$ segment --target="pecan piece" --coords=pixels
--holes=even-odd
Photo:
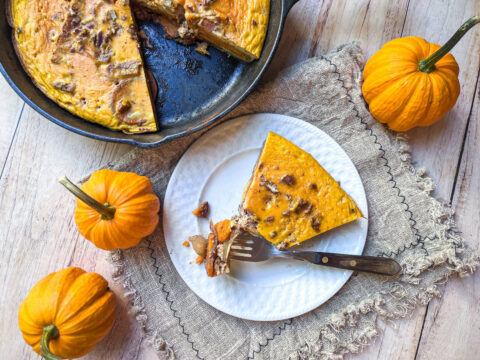
[[[307,201],[301,198],[294,210],[296,212],[294,213],[299,213],[303,210],[304,210],[308,209],[311,204]],[[310,210],[311,212],[311,209]]]
[[[114,77],[120,78],[125,77],[137,76],[139,74],[141,65],[141,61],[139,60],[130,60],[132,61],[127,61],[122,63],[116,64],[114,68]]]
[[[320,230],[320,223],[318,219],[312,219],[311,226],[315,231],[319,232]]]
[[[95,37],[94,42],[95,47],[99,48],[103,43],[104,37],[104,35],[102,31],[99,31]]]
[[[131,103],[130,101],[125,99],[121,99],[117,104],[116,111],[117,113],[122,114],[123,114],[128,111],[131,107]]]
[[[192,212],[195,216],[202,218],[207,218],[207,217],[209,210],[209,205],[207,201],[205,201],[196,209]]]
[[[267,181],[263,175],[261,175],[260,178],[260,185],[263,186],[269,191],[276,195],[280,193],[275,183],[271,182],[272,181]]]
[[[292,175],[287,175],[289,174],[285,175],[281,178],[280,182],[288,186],[290,186],[294,185],[296,181],[295,182],[295,177]]]
[[[65,82],[61,81],[56,81],[58,82],[53,83],[54,88],[70,94],[74,94],[75,90],[75,84]]]
[[[205,257],[208,243],[208,240],[204,237],[200,235],[195,235],[188,238],[194,250],[199,256],[204,257]]]

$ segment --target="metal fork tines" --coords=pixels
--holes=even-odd
[[[260,262],[276,257],[291,258],[325,266],[344,269],[375,273],[385,275],[398,275],[402,269],[400,265],[394,260],[389,258],[369,256],[329,253],[310,251],[279,251],[273,244],[262,238],[245,238],[241,237],[234,240],[231,246],[229,257],[234,260],[252,262]]]
[[[282,252],[275,248],[272,244],[261,238],[247,238],[236,238],[231,247],[230,254],[230,259],[242,261],[257,262],[264,261],[281,255]]]

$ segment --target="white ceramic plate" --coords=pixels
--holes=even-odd
[[[245,319],[261,321],[281,320],[301,315],[319,306],[335,294],[345,283],[351,275],[351,271],[328,268],[299,261],[286,259],[275,259],[260,263],[231,261],[231,274],[212,278],[207,277],[204,266],[195,264],[196,255],[191,247],[181,245],[189,236],[197,234],[207,236],[209,232],[209,221],[193,216],[191,211],[204,201],[208,201],[210,205],[210,217],[216,222],[230,217],[236,213],[245,187],[250,177],[268,131],[276,132],[310,153],[341,185],[344,190],[355,200],[364,215],[368,216],[366,196],[360,177],[349,157],[333,139],[313,125],[295,118],[274,114],[256,114],[241,117],[221,124],[199,138],[184,154],[173,173],[166,191],[163,212],[164,235],[171,259],[181,277],[196,294],[210,305],[228,314]],[[353,254],[362,254],[366,239],[368,220],[360,219],[305,242],[301,248],[330,252]]]

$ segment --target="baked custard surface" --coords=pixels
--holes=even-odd
[[[13,29],[13,42],[23,67],[41,91],[61,106],[80,117],[115,130],[119,130],[129,133],[138,133],[156,131],[155,112],[151,100],[129,2],[121,0],[111,1],[87,0],[10,0],[8,13],[10,25]]]
[[[256,229],[258,233],[281,249],[295,245],[334,228],[350,222],[362,217],[362,213],[355,203],[326,170],[308,153],[289,141],[277,134],[270,132],[267,138],[254,170],[250,182],[245,189],[242,207],[246,214],[252,218],[257,224]]]

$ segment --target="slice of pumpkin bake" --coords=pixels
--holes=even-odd
[[[21,63],[35,84],[42,92],[61,106],[79,117],[115,130],[120,130],[127,133],[139,133],[156,131],[155,111],[153,107],[136,33],[136,26],[132,17],[129,1],[67,0],[10,0],[7,10],[10,25],[13,29],[13,43]]]
[[[228,251],[231,243],[245,232],[264,238],[275,245],[278,249],[283,250],[362,217],[362,213],[352,198],[343,190],[338,182],[308,153],[296,145],[277,134],[270,131],[253,171],[251,178],[244,191],[242,202],[239,209],[239,215],[211,226],[206,257],[206,267],[208,276],[214,276],[229,272]]]

